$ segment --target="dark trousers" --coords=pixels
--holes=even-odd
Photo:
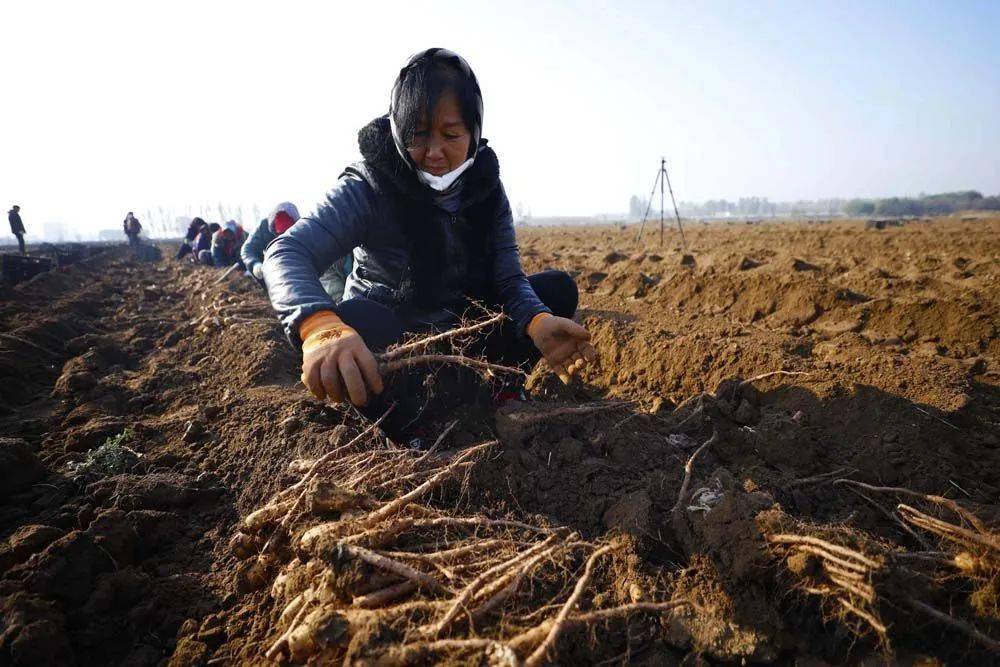
[[[22,255],[26,254],[26,250],[23,233],[14,232],[17,239],[19,247],[19,251]]]
[[[394,439],[403,440],[423,422],[441,416],[462,404],[482,399],[482,383],[468,368],[454,367],[439,368],[428,366],[398,372],[384,379],[385,390],[359,411],[371,420],[379,419],[392,403],[397,403],[392,413],[383,423],[383,430]],[[402,341],[412,330],[404,319],[391,309],[377,302],[360,297],[342,302],[336,309],[338,316],[347,324],[359,332],[369,348],[376,353]],[[527,373],[540,358],[540,353],[528,337],[517,330],[517,324],[506,319],[500,326],[483,332],[468,344],[465,355],[483,357],[493,363],[520,368]],[[550,270],[528,276],[528,280],[538,297],[555,315],[570,318],[575,314],[578,302],[578,290],[572,278],[566,272]],[[433,381],[427,379],[432,373]]]

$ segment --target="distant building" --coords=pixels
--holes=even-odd
[[[40,240],[55,243],[67,240],[70,236],[70,230],[69,225],[58,221],[44,221],[41,227]]]

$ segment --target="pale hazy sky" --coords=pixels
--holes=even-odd
[[[411,52],[441,45],[463,53],[479,76],[485,99],[485,135],[498,152],[510,200],[527,204],[535,215],[579,215],[625,210],[630,194],[647,194],[661,154],[666,155],[677,197],[688,201],[758,195],[774,200],[919,193],[971,188],[1000,193],[1000,2],[455,2],[135,2],[3,0],[0,11],[0,204],[20,203],[27,227],[58,219],[89,230],[118,227],[125,211],[219,203],[268,206],[288,198],[308,212],[356,154],[356,129],[386,110],[392,80]]]

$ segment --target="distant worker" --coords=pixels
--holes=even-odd
[[[272,224],[269,218],[262,218],[258,224],[255,230],[251,233],[241,249],[240,253],[248,274],[263,286],[263,277],[262,266],[264,249],[276,235],[272,230]],[[277,211],[285,204],[279,204]],[[295,205],[289,204],[293,209]],[[281,213],[287,215],[284,211]]]
[[[207,223],[200,217],[195,217],[189,224],[188,229],[176,255],[176,259],[181,259],[194,251],[194,245],[196,240],[203,229],[207,227]]]
[[[19,250],[22,255],[26,254],[26,249],[24,240],[25,228],[19,213],[20,208],[19,205],[13,205],[11,210],[8,213],[8,218],[12,232],[17,238]]]
[[[228,267],[238,262],[242,263],[240,256],[240,250],[246,238],[246,234],[242,227],[233,220],[229,220],[218,232],[213,235],[211,249],[212,265],[219,267]]]
[[[139,244],[139,236],[142,230],[142,226],[138,219],[134,215],[130,210],[123,222],[123,230],[128,239],[129,245],[134,247]]]
[[[213,263],[211,250],[213,237],[221,228],[220,224],[212,222],[202,228],[195,239],[193,247],[193,261],[211,266]]]
[[[291,228],[301,218],[297,208],[292,202],[282,202],[271,213],[268,218],[262,219],[257,228],[242,247],[241,256],[248,273],[264,287],[263,272],[263,260],[264,250],[271,241]],[[351,272],[353,256],[349,253],[341,260],[336,262],[320,276],[320,282],[335,304],[339,304],[343,299],[347,275]]]

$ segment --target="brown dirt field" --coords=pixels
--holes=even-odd
[[[459,423],[443,456],[495,436],[499,443],[470,469],[462,484],[446,486],[426,500],[431,510],[513,518],[549,528],[565,527],[587,542],[614,545],[581,598],[581,612],[648,600],[680,600],[689,605],[664,614],[637,614],[568,628],[546,658],[560,664],[696,664],[768,662],[783,664],[991,664],[1000,635],[1000,546],[991,547],[1000,519],[1000,220],[941,219],[870,232],[859,222],[688,226],[688,240],[697,265],[682,266],[678,235],[671,231],[662,249],[651,234],[637,247],[634,226],[519,230],[526,271],[555,268],[571,271],[581,289],[580,321],[589,328],[602,359],[567,388],[539,367],[529,380],[533,401],[518,409]],[[257,664],[288,624],[278,618],[288,598],[268,590],[275,571],[262,578],[230,543],[242,519],[299,478],[288,469],[292,460],[316,458],[363,428],[351,411],[315,402],[298,384],[297,357],[283,341],[261,290],[238,275],[214,285],[219,272],[169,260],[144,265],[117,248],[0,294],[0,665],[154,665]],[[308,659],[313,664],[511,663],[510,655],[471,646],[435,652],[413,643],[414,631],[376,616],[362,628],[352,621]],[[507,636],[548,605],[564,603],[586,558],[567,556],[501,612],[474,626],[458,622],[450,638]],[[827,561],[779,536],[809,536],[878,562],[830,577]],[[951,498],[982,521],[982,530],[935,502],[838,483],[838,478]],[[925,531],[900,503],[973,532],[978,543]],[[616,400],[629,403],[586,414],[565,413],[526,423],[528,414]],[[374,577],[370,570],[341,568],[337,560],[304,564],[335,568],[341,590]],[[686,460],[715,433],[693,466],[690,488],[675,512]],[[852,598],[832,584],[845,576],[863,589]],[[927,613],[924,603],[966,624],[963,630]]]

